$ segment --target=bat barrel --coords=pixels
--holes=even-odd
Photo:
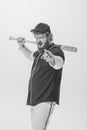
[[[63,50],[67,50],[73,52],[77,52],[77,48],[76,47],[66,46],[61,46],[62,51]]]

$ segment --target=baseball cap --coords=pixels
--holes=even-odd
[[[46,33],[47,32],[51,33],[51,31],[49,25],[48,25],[44,23],[40,23],[38,24],[37,24],[35,28],[31,30],[31,32],[38,33],[38,32],[42,33]]]

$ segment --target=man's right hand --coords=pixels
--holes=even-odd
[[[19,46],[23,46],[25,43],[25,38],[21,37],[18,37],[17,40]]]

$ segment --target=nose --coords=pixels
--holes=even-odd
[[[37,43],[41,41],[40,39],[36,39]]]

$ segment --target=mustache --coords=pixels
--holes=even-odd
[[[40,45],[44,44],[40,41],[36,44]]]

